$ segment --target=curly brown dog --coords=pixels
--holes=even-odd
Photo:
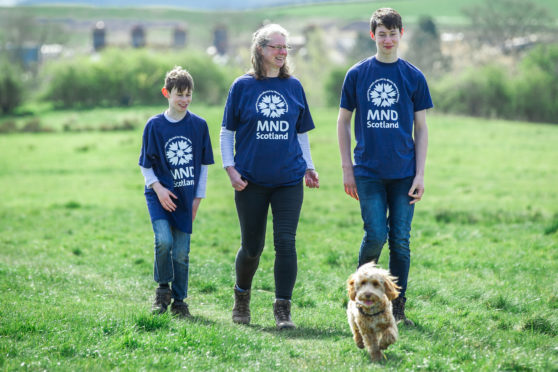
[[[398,297],[400,287],[393,281],[397,278],[390,275],[389,271],[378,267],[372,262],[361,266],[357,271],[350,276],[347,282],[348,295],[350,299],[347,309],[348,320],[357,347],[362,348],[366,347],[371,359],[375,361],[381,360],[383,356],[382,351],[398,340],[398,330],[392,312],[392,300]]]

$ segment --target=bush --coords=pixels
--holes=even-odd
[[[0,109],[3,114],[10,114],[22,103],[23,97],[23,92],[22,73],[12,64],[6,61],[0,62]]]
[[[506,72],[501,66],[489,65],[476,70],[470,69],[459,76],[449,75],[431,87],[434,103],[437,109],[441,111],[474,116],[497,117],[506,119],[558,123],[558,66],[558,45],[542,45],[530,52],[524,59],[519,67],[519,72],[514,76]]]
[[[326,102],[328,106],[339,107],[341,94],[341,91],[346,74],[349,68],[345,68],[335,67],[331,72],[328,78],[325,83]]]
[[[432,92],[433,98],[436,108],[444,112],[449,112],[467,115],[491,117],[505,117],[509,116],[511,104],[511,95],[510,88],[508,83],[509,79],[506,72],[498,66],[489,65],[477,70],[470,70],[458,77],[452,76],[448,76],[439,83],[432,87]]]
[[[514,103],[518,116],[523,119],[535,121],[558,123],[558,86],[558,45],[543,45],[533,50],[522,62],[519,75],[515,82],[515,92]]]
[[[145,50],[122,50],[110,49],[95,57],[82,57],[67,61],[54,63],[46,68],[42,77],[46,87],[45,99],[52,102],[56,107],[73,108],[106,106],[125,106],[133,104],[156,104],[162,102],[161,89],[164,83],[165,74],[177,64],[191,72],[195,82],[194,99],[209,105],[224,103],[230,85],[236,75],[236,71],[228,70],[213,63],[210,57],[202,54],[184,53],[155,54]]]

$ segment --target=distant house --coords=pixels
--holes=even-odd
[[[131,32],[131,36],[132,46],[135,48],[142,48],[146,46],[146,40],[145,31],[142,25],[137,25],[132,28]]]
[[[105,25],[103,21],[98,21],[100,22],[97,22],[94,28],[92,33],[93,41],[93,47],[95,51],[98,51],[102,49],[106,46],[106,34]]]

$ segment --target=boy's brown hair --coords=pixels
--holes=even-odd
[[[185,92],[189,91],[192,92],[194,88],[194,82],[192,77],[187,70],[184,69],[180,66],[175,66],[172,70],[167,73],[165,79],[165,84],[164,86],[170,94],[173,88],[177,88],[177,92]]]
[[[396,28],[401,32],[402,30],[402,18],[398,12],[391,8],[380,8],[373,13],[370,20],[370,29],[373,34],[375,34],[375,29],[380,25],[386,26],[385,27],[390,30]]]

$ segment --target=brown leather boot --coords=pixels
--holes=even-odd
[[[291,321],[291,301],[287,300],[282,300],[276,299],[273,306],[277,329],[281,330],[284,329],[292,329],[296,328],[295,324]]]
[[[234,296],[235,300],[234,305],[232,312],[232,322],[239,324],[249,324],[251,319],[250,312],[250,306],[251,290],[240,291],[234,288]]]
[[[171,292],[170,288],[162,288],[160,287],[156,289],[155,299],[152,308],[152,312],[155,314],[161,314],[166,312],[167,308],[171,302]]]
[[[413,326],[415,325],[413,321],[409,319],[405,316],[405,306],[406,298],[404,297],[398,297],[392,301],[392,312],[394,317],[396,321],[396,323],[398,323],[402,321],[405,325],[409,326]]]
[[[174,301],[171,306],[171,313],[176,316],[182,318],[191,318],[192,316],[189,311],[189,308],[186,302],[180,301],[179,302],[175,301]]]

